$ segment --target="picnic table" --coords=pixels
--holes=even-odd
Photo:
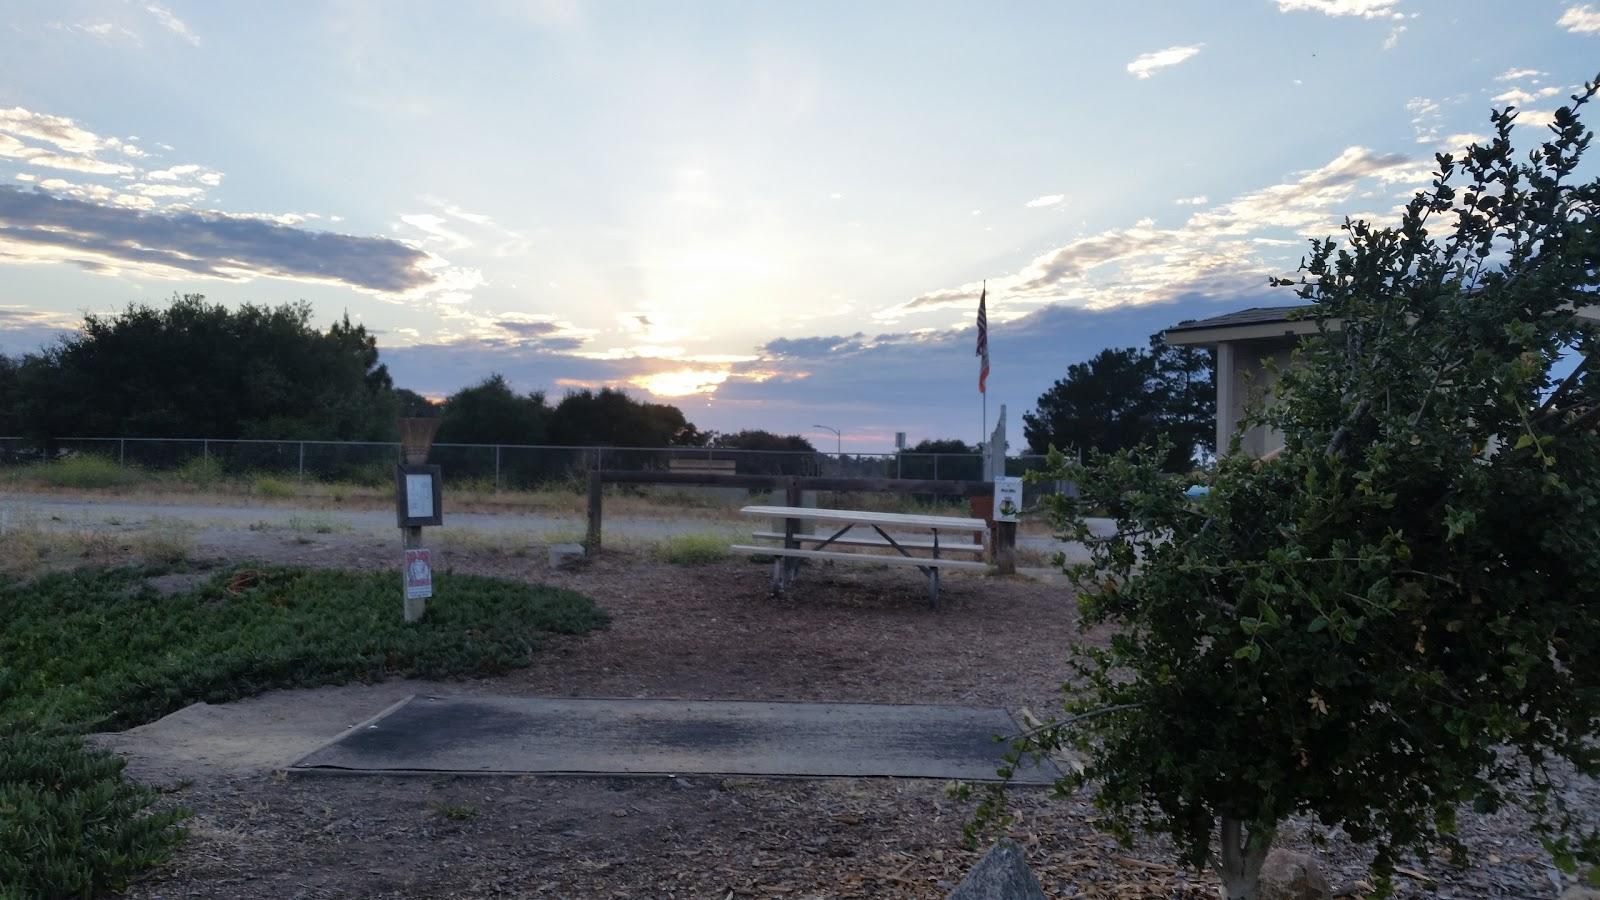
[[[803,560],[908,566],[920,569],[928,577],[930,606],[937,607],[940,569],[987,571],[986,521],[972,518],[802,507],[754,505],[741,508],[741,515],[784,521],[784,531],[757,531],[752,536],[757,540],[782,541],[781,546],[734,544],[731,550],[775,556],[772,585],[775,593],[781,593],[793,580]],[[896,537],[887,530],[929,532],[929,539]],[[808,519],[825,527],[825,532],[801,532],[801,522]],[[976,535],[977,541],[949,541],[952,533]],[[950,558],[947,553],[978,554],[978,560]],[[893,549],[898,556],[862,551]],[[877,535],[852,533],[856,528],[870,529]],[[912,551],[925,552],[930,555],[916,555]]]

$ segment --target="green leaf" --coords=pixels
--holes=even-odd
[[[1328,619],[1324,616],[1319,615],[1308,624],[1307,629],[1308,633],[1316,633],[1324,630],[1329,625]]]

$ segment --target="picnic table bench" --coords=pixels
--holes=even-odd
[[[784,532],[758,531],[752,535],[757,540],[783,541],[781,546],[734,544],[732,550],[774,556],[773,591],[781,593],[794,579],[799,563],[807,559],[916,567],[928,577],[930,606],[937,607],[940,569],[987,571],[986,522],[971,518],[800,507],[758,505],[741,508],[744,515],[785,521]],[[886,529],[924,531],[931,533],[928,540],[913,540],[894,536]],[[896,550],[899,556],[825,549],[830,546]],[[977,542],[941,541],[941,532],[977,535]],[[813,520],[832,532],[805,533],[800,530],[801,520]],[[978,554],[978,560],[948,558],[944,553]],[[857,527],[870,528],[877,536],[850,533]],[[912,555],[913,550],[930,552],[929,556]]]

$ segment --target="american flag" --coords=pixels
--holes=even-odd
[[[980,295],[980,302],[977,317],[977,339],[975,355],[981,358],[980,370],[978,384],[980,393],[986,393],[986,380],[990,370],[986,309],[986,282]]]

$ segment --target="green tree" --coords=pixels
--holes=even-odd
[[[1034,412],[1024,414],[1024,435],[1032,452],[1045,453],[1052,447],[1084,451],[1112,452],[1150,442],[1158,435],[1166,434],[1172,446],[1166,466],[1173,471],[1186,471],[1194,466],[1196,453],[1210,450],[1215,401],[1214,373],[1209,352],[1192,348],[1167,346],[1157,334],[1151,337],[1149,353],[1134,347],[1105,349],[1085,363],[1071,364],[1066,375],[1040,396]]]
[[[1320,328],[1305,341],[1272,402],[1248,418],[1281,430],[1286,446],[1271,462],[1226,455],[1209,478],[1210,495],[1191,501],[1150,451],[1126,451],[1078,465],[1056,454],[1052,476],[1076,481],[1082,497],[1050,500],[1066,537],[1086,543],[1093,561],[1073,567],[1085,627],[1120,626],[1109,647],[1077,649],[1067,717],[1022,742],[1036,749],[1075,745],[1088,761],[1076,784],[1097,784],[1096,801],[1122,835],[1144,828],[1171,835],[1190,864],[1215,863],[1229,898],[1256,897],[1258,871],[1280,825],[1290,816],[1312,817],[1375,847],[1374,870],[1384,888],[1400,856],[1443,849],[1462,860],[1458,809],[1523,804],[1560,867],[1600,857],[1600,838],[1560,789],[1562,766],[1592,777],[1600,770],[1600,434],[1600,380],[1592,366],[1600,329],[1572,311],[1596,302],[1600,254],[1600,181],[1571,182],[1590,137],[1576,115],[1600,85],[1591,84],[1555,115],[1550,135],[1520,163],[1512,152],[1513,110],[1493,112],[1494,138],[1455,157],[1440,154],[1434,182],[1408,204],[1398,228],[1346,221],[1344,242],[1316,240],[1294,284]],[[1082,517],[1095,507],[1110,511],[1118,532],[1096,538]],[[1552,365],[1574,351],[1583,360],[1569,377],[1552,379]]]
[[[500,374],[492,374],[479,383],[456,392],[445,401],[435,441],[439,443],[483,444],[544,444],[549,442],[549,429],[552,412],[542,391],[522,395],[516,394]]]
[[[234,310],[192,294],[175,298],[163,309],[137,303],[112,316],[87,315],[79,331],[23,363],[21,415],[25,429],[34,437],[90,436],[323,438],[332,439],[382,439],[392,436],[395,406],[389,374],[380,362],[374,338],[346,316],[323,333],[311,325],[311,307],[304,303],[268,307],[246,304]]]
[[[710,446],[719,448],[758,451],[788,451],[815,452],[816,448],[805,437],[798,435],[780,435],[763,430],[756,429],[741,431],[729,434],[717,434],[710,439]]]
[[[925,439],[898,455],[896,462],[890,464],[889,474],[908,479],[929,479],[974,481],[982,479],[982,459],[979,449],[958,439]]]
[[[708,438],[688,422],[680,409],[671,405],[636,401],[623,391],[603,387],[598,391],[586,389],[567,393],[557,405],[551,416],[550,432],[555,443],[566,445],[589,445],[629,447],[703,446]]]

